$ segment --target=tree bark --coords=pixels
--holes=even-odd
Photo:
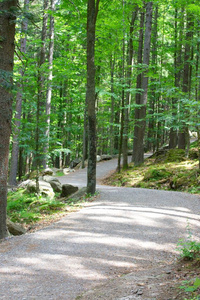
[[[95,101],[96,99],[95,94],[95,28],[98,11],[99,4],[99,0],[95,1],[96,0],[88,0],[87,11],[87,89],[86,93],[88,114],[88,135],[89,147],[88,160],[87,183],[87,193],[94,194],[96,190],[96,124]]]
[[[193,25],[192,16],[188,14],[187,19],[186,34],[184,60],[183,81],[183,83],[182,90],[185,95],[189,96],[190,91],[189,86],[190,88],[190,82],[191,78],[190,77],[191,75],[190,64],[191,46],[190,46],[193,34],[192,31]],[[187,111],[186,111],[184,103],[181,103],[182,119],[182,124],[179,131],[178,138],[178,148],[181,149],[185,149],[186,147],[189,133],[188,130],[188,126],[186,125],[186,121],[183,119],[187,118]]]
[[[50,30],[49,34],[50,38],[49,47],[49,54],[48,58],[49,66],[49,72],[47,80],[47,86],[46,105],[46,117],[47,115],[46,124],[46,130],[45,135],[46,139],[47,139],[45,148],[44,149],[44,153],[45,157],[44,161],[43,166],[45,169],[48,165],[49,149],[50,129],[50,119],[51,107],[52,89],[53,69],[53,63],[54,43],[54,17],[52,14],[54,13],[55,9],[55,0],[51,0],[51,5],[50,10],[51,8],[50,23]]]
[[[9,182],[10,183],[8,184],[13,186],[17,185],[17,179],[16,181],[18,167],[19,147],[19,141],[18,139],[19,137],[21,120],[23,95],[23,82],[24,71],[25,71],[23,66],[20,71],[21,78],[18,87],[18,91],[16,97],[16,112],[13,130],[13,135],[12,150],[10,166]],[[26,52],[26,37],[28,26],[28,19],[24,18],[21,26],[22,34],[20,42],[21,59],[23,59],[23,56]],[[25,0],[24,3],[24,9],[27,13],[29,9],[29,0]]]
[[[151,31],[152,25],[152,10],[153,2],[148,2],[146,5],[146,13],[145,32],[144,43],[143,62],[143,66],[144,70],[142,74],[142,82],[141,84],[142,92],[140,100],[140,106],[138,109],[138,113],[136,121],[135,119],[137,130],[136,135],[134,135],[134,161],[135,165],[138,165],[144,162],[144,140],[146,121],[145,122],[146,114],[147,95],[148,87],[148,77],[147,73],[149,64],[150,52]]]
[[[137,159],[136,155],[137,153],[135,150],[136,148],[139,125],[138,123],[139,119],[139,107],[136,107],[140,105],[141,101],[141,93],[142,77],[142,73],[141,68],[142,67],[138,68],[139,73],[137,76],[136,90],[137,89],[136,97],[135,101],[136,101],[135,113],[134,120],[135,118],[134,134],[133,141],[133,145],[132,162],[133,162]],[[141,11],[140,16],[140,24],[139,41],[137,59],[137,64],[140,65],[142,64],[143,51],[143,47],[144,25],[144,13],[145,12]]]
[[[36,123],[36,128],[35,145],[36,143],[35,150],[35,158],[37,174],[36,177],[36,190],[38,194],[39,192],[39,169],[42,164],[45,164],[43,157],[41,155],[42,150],[41,147],[40,142],[40,138],[42,130],[42,128],[40,128],[40,123],[41,117],[42,107],[44,107],[44,77],[42,73],[41,66],[44,64],[46,55],[46,47],[47,29],[47,25],[48,15],[46,11],[48,7],[48,1],[50,0],[44,0],[43,3],[43,21],[41,38],[42,44],[40,51],[40,55],[38,69],[38,89],[37,102]]]
[[[4,238],[7,234],[6,219],[7,193],[7,183],[8,167],[9,145],[11,130],[12,106],[12,96],[11,92],[12,86],[12,75],[13,67],[14,47],[15,23],[15,17],[13,13],[13,8],[16,9],[17,7],[17,1],[14,0],[10,1],[0,1],[0,11],[5,11],[0,16],[0,71],[0,135],[0,239]]]
[[[126,80],[128,91],[127,90],[125,100],[124,119],[124,128],[123,147],[123,169],[127,169],[128,167],[128,143],[129,123],[129,109],[131,93],[130,94],[131,82],[133,57],[133,33],[134,25],[137,15],[137,9],[138,11],[137,7],[132,13],[132,17],[130,26],[130,30],[129,34],[130,34],[128,46],[127,65]]]

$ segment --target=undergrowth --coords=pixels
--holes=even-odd
[[[159,157],[155,157],[147,159],[142,165],[136,167],[131,163],[129,166],[128,170],[124,170],[119,173],[116,172],[109,177],[104,180],[104,183],[109,185],[120,186],[135,187],[155,189],[182,191],[196,194],[200,193],[200,171],[198,167],[198,159],[191,159],[183,157],[183,151],[177,150],[171,150],[163,154]]]
[[[183,239],[178,242],[177,249],[179,251],[182,261],[190,261],[190,266],[187,266],[188,269],[193,269],[195,265],[195,267],[199,268],[200,266],[200,242],[197,241],[192,239],[192,235],[189,224],[187,226],[188,236],[186,240],[183,240]],[[184,300],[199,300],[200,298],[200,277],[197,277],[193,275],[189,280],[184,280],[179,288],[185,291],[190,298],[184,298]]]
[[[65,202],[59,201],[59,198],[50,199],[44,196],[38,196],[33,193],[28,193],[23,189],[19,189],[15,191],[8,191],[7,208],[7,215],[11,221],[23,224],[26,228],[38,222],[47,221],[53,219],[55,214],[58,217],[75,210],[81,207],[86,200],[86,198],[82,198],[78,200],[68,198]]]

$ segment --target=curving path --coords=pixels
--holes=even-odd
[[[0,244],[0,299],[23,300],[27,299],[70,300],[77,299],[79,294],[122,274],[142,270],[157,266],[162,266],[173,261],[176,250],[176,245],[178,240],[187,236],[186,227],[189,222],[194,238],[200,239],[200,216],[199,212],[200,202],[199,196],[182,193],[153,190],[109,187],[98,184],[99,195],[96,200],[78,212],[73,213],[50,226],[34,233],[18,237],[9,238]],[[64,183],[74,183],[80,186],[85,185],[86,175],[85,170],[80,170],[58,179]],[[116,167],[116,160],[98,163],[97,178],[100,179]],[[115,296],[108,299],[118,300]],[[119,299],[133,299],[124,297]]]

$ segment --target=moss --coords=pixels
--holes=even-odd
[[[161,179],[166,178],[172,175],[172,173],[168,171],[164,168],[151,168],[145,173],[144,177],[144,181],[154,180],[158,180]]]
[[[185,160],[186,159],[185,156],[185,150],[181,149],[171,149],[166,153],[166,157],[164,161],[167,162],[180,162]]]

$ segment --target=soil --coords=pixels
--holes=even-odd
[[[192,296],[192,292],[187,292],[183,289],[179,288],[183,285],[184,280],[185,281],[195,280],[194,279],[200,276],[200,264],[193,265],[193,262],[188,262],[181,260],[183,261],[175,262],[170,265],[164,265],[160,267],[140,270],[136,272],[122,275],[118,278],[109,281],[105,284],[88,291],[75,299],[79,300],[122,300],[141,299],[145,300],[149,299],[162,300],[169,300],[176,299],[180,300],[187,299],[200,299],[198,298],[193,298],[194,295],[196,296],[200,295],[200,287]]]

